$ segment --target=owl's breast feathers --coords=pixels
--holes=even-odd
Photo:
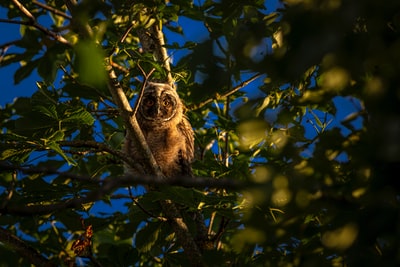
[[[148,130],[145,135],[147,143],[164,175],[167,177],[182,176],[191,176],[191,169],[190,165],[194,156],[193,140],[194,142],[193,131],[188,121],[185,118],[180,124],[166,128]]]

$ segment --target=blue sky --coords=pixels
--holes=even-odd
[[[39,79],[37,75],[33,74],[27,79],[16,85],[14,84],[13,75],[15,71],[19,68],[19,64],[16,63],[5,67],[0,65],[0,75],[1,79],[0,92],[0,106],[4,106],[5,104],[13,101],[15,97],[24,96],[29,96],[36,90],[36,86],[35,82]],[[20,36],[19,30],[20,26],[15,24],[0,23],[0,45],[13,41],[18,40]],[[7,18],[6,13],[7,10],[1,7],[0,8],[0,18]],[[7,52],[15,52],[19,50],[14,46],[10,46]]]

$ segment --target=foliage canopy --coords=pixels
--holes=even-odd
[[[276,11],[268,1],[251,0],[193,1],[180,0],[160,1],[51,0],[45,1],[14,0],[0,5],[8,11],[0,23],[20,24],[20,39],[1,44],[0,66],[20,64],[13,77],[16,84],[33,74],[38,74],[37,88],[31,97],[20,97],[0,108],[0,265],[19,266],[160,266],[190,266],[192,262],[159,202],[167,199],[176,204],[190,232],[194,229],[193,213],[201,212],[212,244],[201,252],[204,266],[398,266],[400,262],[399,201],[400,139],[400,2],[396,0],[377,1],[335,0],[284,0]],[[129,160],[120,150],[126,125],[120,114],[121,109],[109,89],[109,81],[118,82],[132,105],[149,73],[153,79],[174,79],[196,134],[197,159],[193,164],[195,178],[166,185],[156,177],[126,177],[123,173],[123,162]],[[161,29],[167,41],[164,46],[173,60],[170,73],[167,62],[159,62],[156,52],[150,53],[141,34],[152,29]],[[145,192],[141,185],[157,183],[161,190]],[[117,78],[110,77],[110,67]]]

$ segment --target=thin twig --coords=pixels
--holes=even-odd
[[[129,70],[112,61],[112,59],[111,58],[114,53],[116,53],[118,44],[120,44],[124,43],[128,35],[133,28],[134,27],[134,23],[132,23],[125,31],[124,33],[115,45],[111,52],[108,55],[108,56],[111,60],[110,61],[111,66],[116,69],[126,74],[129,74]]]
[[[230,219],[227,219],[223,216],[222,216],[219,227],[218,231],[215,234],[212,239],[214,242],[218,242],[222,235],[226,229],[226,228],[229,223]]]
[[[146,87],[149,79],[155,70],[155,68],[153,68],[147,75],[145,72],[142,67],[141,67],[139,63],[138,66],[140,70],[141,71],[144,78],[140,92],[134,107],[133,111],[132,116],[135,116],[139,107],[140,103],[141,103],[144,92],[144,90]]]
[[[264,74],[259,73],[257,74],[256,74],[247,80],[241,83],[235,87],[225,93],[221,95],[219,94],[215,94],[214,97],[208,99],[196,105],[191,105],[187,108],[192,111],[199,109],[212,102],[216,100],[219,100],[227,97],[235,93],[255,80],[262,76]]]
[[[214,38],[214,40],[215,40],[218,47],[225,56],[227,58],[229,58],[230,55],[229,54],[223,46],[220,41],[219,38]],[[210,36],[213,36],[213,31],[209,24],[205,22],[204,25],[210,34]]]
[[[27,25],[31,26],[32,24],[32,22],[30,21],[21,21],[8,19],[4,19],[0,18],[0,23],[16,24],[21,25]]]
[[[72,17],[61,11],[55,8],[42,3],[35,0],[33,0],[32,3],[41,7],[44,9],[49,11],[55,14],[56,15],[58,15],[67,19],[72,19]]]
[[[30,11],[25,8],[18,0],[11,0],[14,4],[15,5],[16,5],[21,12],[33,22],[36,20],[34,16],[30,13]]]
[[[0,64],[1,64],[7,52],[8,48],[18,42],[16,41],[12,41],[5,43],[1,45],[0,46],[0,51],[1,49],[0,56]]]
[[[163,221],[167,221],[167,218],[159,216],[157,216],[153,214],[148,211],[137,201],[135,197],[134,198],[132,192],[131,187],[128,187],[128,190],[130,198],[134,203],[137,207],[150,217],[152,218],[156,218],[158,220]]]
[[[129,69],[126,68],[114,62],[110,62],[113,68],[117,69],[126,75],[129,74]]]
[[[125,41],[125,40],[130,32],[133,28],[134,27],[134,23],[132,23],[126,30],[122,36],[119,41],[119,43],[124,43]]]
[[[228,169],[229,165],[229,129],[225,129],[224,139],[224,148],[223,159],[223,163]],[[225,116],[227,120],[228,120],[230,109],[230,97],[228,96],[226,97],[225,112]],[[230,84],[229,86],[231,86]]]
[[[15,41],[10,41],[2,44],[0,45],[0,49],[4,50],[13,45],[14,45],[20,41],[18,40],[13,40]],[[0,21],[1,23],[1,18]]]
[[[115,45],[113,49],[109,54],[109,57],[113,55],[117,50],[117,45],[120,44],[124,43],[128,35],[133,28],[134,27],[134,23],[132,23],[125,31],[121,37]]]

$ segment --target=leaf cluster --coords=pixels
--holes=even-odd
[[[176,204],[192,236],[198,235],[198,219],[205,223],[210,244],[202,253],[205,265],[212,266],[394,266],[399,265],[399,183],[396,175],[400,171],[399,110],[400,4],[395,0],[383,3],[371,0],[359,1],[282,1],[280,9],[271,11],[268,1],[169,1],[81,1],[73,9],[64,4],[75,1],[45,1],[45,8],[34,1],[18,1],[26,7],[34,19],[28,17],[15,4],[3,5],[8,11],[4,23],[20,23],[20,40],[1,45],[0,66],[19,65],[13,76],[16,85],[34,73],[41,77],[31,97],[20,97],[0,108],[0,226],[54,264],[59,266],[83,263],[90,266],[189,266],[189,261],[159,202],[168,199]],[[114,68],[118,81],[133,104],[147,74],[155,70],[152,79],[164,79],[168,74],[163,64],[155,61],[153,54],[142,51],[137,31],[158,24],[168,40],[165,46],[173,60],[171,69],[180,95],[187,106],[187,115],[195,131],[197,155],[193,167],[195,176],[244,182],[244,188],[190,187],[163,185],[156,191],[147,192],[143,187],[123,182],[123,165],[128,156],[120,152],[124,134],[123,122],[107,88],[108,77],[103,65],[109,62]],[[13,245],[0,239],[0,265],[29,266],[30,259],[15,255]],[[81,219],[94,230],[90,255],[75,255],[71,245],[85,232]],[[189,33],[197,28],[205,38],[195,38]]]

